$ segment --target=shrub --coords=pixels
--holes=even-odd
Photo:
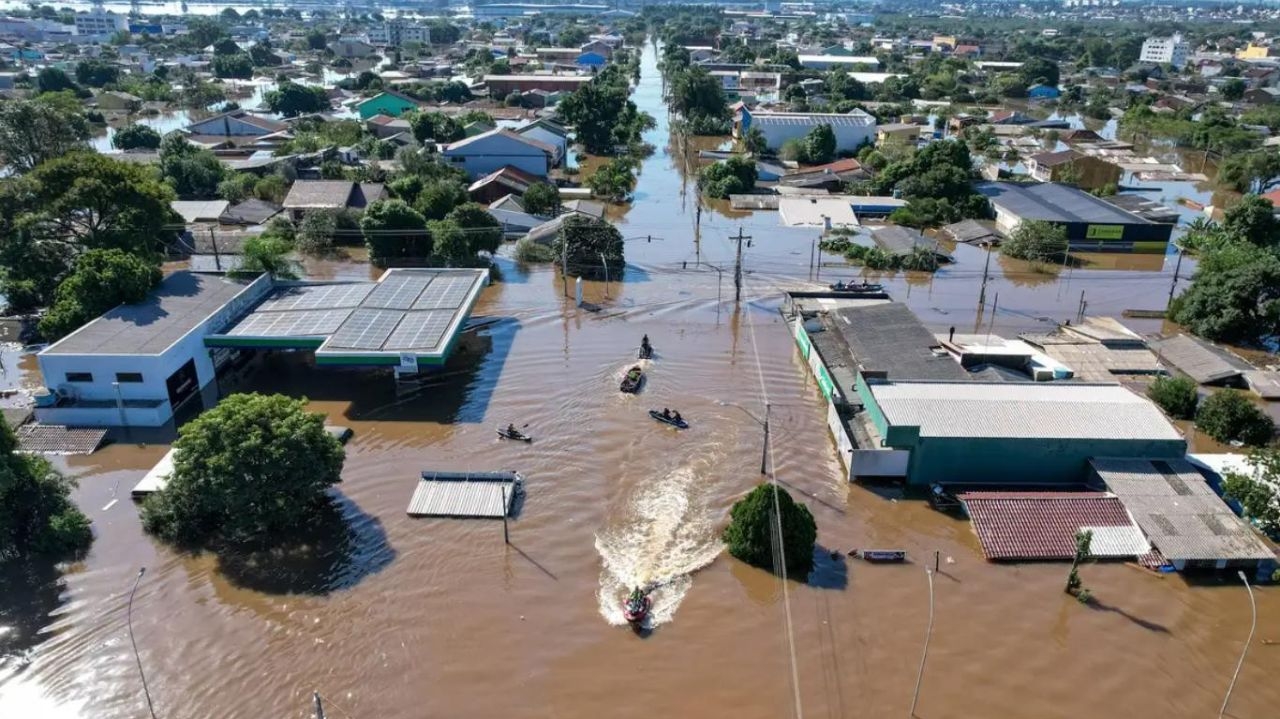
[[[516,243],[514,256],[517,261],[528,263],[539,263],[552,262],[556,259],[554,253],[550,247],[533,241],[528,238],[523,238]]]
[[[812,566],[816,534],[816,524],[812,515],[805,505],[794,501],[786,490],[771,484],[762,484],[754,489],[731,508],[731,521],[722,534],[731,555],[749,564],[773,571],[777,569],[774,565],[773,533],[770,525],[774,522],[775,492],[781,531],[778,539],[782,544],[784,565],[787,573],[798,579],[806,577]]]
[[[1036,220],[1025,220],[1020,222],[1007,241],[1001,245],[1001,252],[1009,257],[1031,261],[1057,261],[1062,259],[1068,251],[1068,243],[1065,226],[1054,223]]]
[[[1274,423],[1268,415],[1256,406],[1241,392],[1234,390],[1224,390],[1211,395],[1202,402],[1196,416],[1196,427],[1217,441],[1226,443],[1236,441],[1252,446],[1264,445],[1270,441],[1274,432]]]
[[[1192,379],[1185,377],[1158,377],[1152,383],[1148,389],[1147,395],[1167,414],[1176,419],[1190,419],[1194,417],[1198,399],[1197,383]]]
[[[553,186],[544,182],[538,182],[529,186],[522,197],[521,202],[526,212],[533,215],[544,216],[552,216],[560,204],[560,198],[559,191]]]

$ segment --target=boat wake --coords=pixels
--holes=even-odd
[[[682,467],[657,480],[640,483],[628,502],[622,518],[597,534],[595,544],[603,562],[597,594],[600,614],[612,625],[626,625],[621,605],[634,587],[656,587],[649,596],[653,603],[644,626],[653,627],[670,621],[692,585],[692,574],[713,562],[723,547],[715,531],[713,519],[699,489],[701,481],[693,467]]]

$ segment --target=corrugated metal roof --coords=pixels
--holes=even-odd
[[[1152,403],[1119,385],[1078,383],[1007,383],[913,381],[870,384],[870,389],[890,425],[919,426],[921,437],[996,437],[1034,439],[1092,438],[1114,440],[1183,440],[1182,436]]]
[[[992,203],[1021,219],[1042,220],[1057,222],[1129,225],[1141,225],[1152,224],[1148,220],[1110,204],[1094,196],[1073,187],[1054,183],[1026,184],[1006,182],[984,182],[975,185],[975,190],[990,199]]]
[[[1235,515],[1207,484],[1194,465],[1183,459],[1158,460],[1099,458],[1090,461],[1094,471],[1119,498],[1157,549],[1166,557],[1172,560],[1271,559],[1276,555],[1248,524]]]
[[[100,446],[105,439],[108,430],[99,428],[76,428],[59,425],[51,425],[36,423],[28,423],[17,428],[18,451],[33,454],[69,455],[74,454],[91,454]]]
[[[751,124],[800,126],[815,127],[820,125],[843,126],[873,127],[877,124],[874,117],[862,111],[856,110],[849,114],[815,113],[760,112],[751,114]]]
[[[520,479],[519,474],[512,472],[490,473],[445,473],[423,472],[423,478],[419,481],[406,512],[413,516],[471,517],[499,518],[511,509]],[[506,503],[504,508],[504,492]]]
[[[1169,364],[1201,384],[1212,384],[1237,377],[1250,368],[1248,364],[1230,355],[1226,350],[1220,349],[1189,335],[1180,334],[1164,339],[1154,340],[1150,343],[1160,360]]]
[[[1150,548],[1118,498],[1110,494],[1090,492],[974,492],[959,495],[972,521],[986,558],[990,560],[1023,560],[1070,559],[1075,555],[1075,534],[1082,529],[1095,530],[1091,552],[1100,557],[1131,557],[1146,553]]]

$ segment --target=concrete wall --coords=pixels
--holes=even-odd
[[[121,414],[119,408],[77,407],[54,407],[50,408],[36,408],[35,413],[37,421],[46,424],[53,424],[77,427],[110,427],[121,426]],[[124,407],[124,422],[131,427],[162,427],[173,417],[172,407],[166,402],[152,407]]]
[[[1185,455],[1186,443],[1182,440],[1144,440],[1009,438],[958,438],[920,437],[913,443],[900,443],[890,440],[896,449],[909,449],[912,455],[908,484],[924,486],[934,483],[950,483],[1071,484],[1084,482],[1089,470],[1088,460],[1093,457],[1178,458]]]
[[[852,456],[855,451],[855,445],[839,413],[839,405],[847,404],[844,396],[831,378],[819,352],[814,347],[804,327],[803,318],[798,315],[792,319],[792,333],[801,354],[817,381],[819,390],[827,403],[827,425],[835,442],[837,455],[849,481],[853,480],[852,469]]]

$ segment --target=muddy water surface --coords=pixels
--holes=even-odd
[[[397,398],[386,375],[314,370],[303,356],[268,356],[246,387],[305,395],[334,422],[354,428],[333,525],[306,557],[186,557],[145,537],[126,493],[167,447],[124,443],[59,463],[81,480],[76,498],[95,522],[96,540],[87,559],[59,570],[28,566],[0,577],[0,717],[144,717],[146,709],[126,630],[125,600],[139,566],[148,567],[136,600],[133,626],[159,717],[305,717],[314,689],[330,699],[330,715],[360,717],[487,716],[519,717],[791,716],[836,717],[906,715],[929,614],[926,568],[939,551],[935,626],[918,713],[923,717],[1204,717],[1216,712],[1249,626],[1249,601],[1240,586],[1200,586],[1118,565],[1089,565],[1081,573],[1099,604],[1084,608],[1061,591],[1067,568],[1059,564],[995,566],[984,563],[971,528],[922,504],[841,482],[821,400],[776,312],[779,288],[805,282],[813,233],[779,228],[771,212],[732,221],[705,210],[696,242],[694,206],[670,155],[660,151],[645,163],[635,203],[622,215],[623,235],[661,238],[629,243],[625,281],[587,285],[598,314],[573,309],[555,272],[501,263],[504,281],[486,290],[475,315],[500,319],[465,342],[451,366],[417,397]],[[732,502],[758,482],[764,402],[770,402],[774,475],[815,513],[822,548],[901,547],[915,560],[905,566],[873,566],[822,556],[809,582],[781,586],[777,578],[726,557],[717,538]],[[1001,307],[985,315],[997,332],[1040,327],[1043,319],[1074,316],[1082,288],[1093,312],[1162,305],[1172,275],[1149,270],[1068,270],[1068,277],[1039,283],[993,261]],[[490,521],[417,520],[403,514],[420,470],[521,470],[529,489],[504,546],[501,525]],[[937,328],[974,322],[983,251],[959,247],[960,264],[936,277],[885,277],[893,292]],[[1273,589],[1260,589],[1258,634],[1231,703],[1236,717],[1271,717],[1280,699],[1280,600]],[[658,583],[654,628],[642,638],[618,624],[617,608],[629,584]],[[645,332],[658,349],[641,395],[621,396],[616,388]],[[732,281],[698,260],[730,268],[739,225],[752,239],[743,303],[732,306]],[[667,145],[651,49],[636,100],[662,120],[650,142]],[[647,419],[646,408],[677,407],[693,424],[680,434]],[[510,422],[528,425],[533,444],[499,442],[492,429]],[[359,276],[366,270],[323,267],[327,276]],[[822,281],[851,277],[857,270],[824,271]]]

